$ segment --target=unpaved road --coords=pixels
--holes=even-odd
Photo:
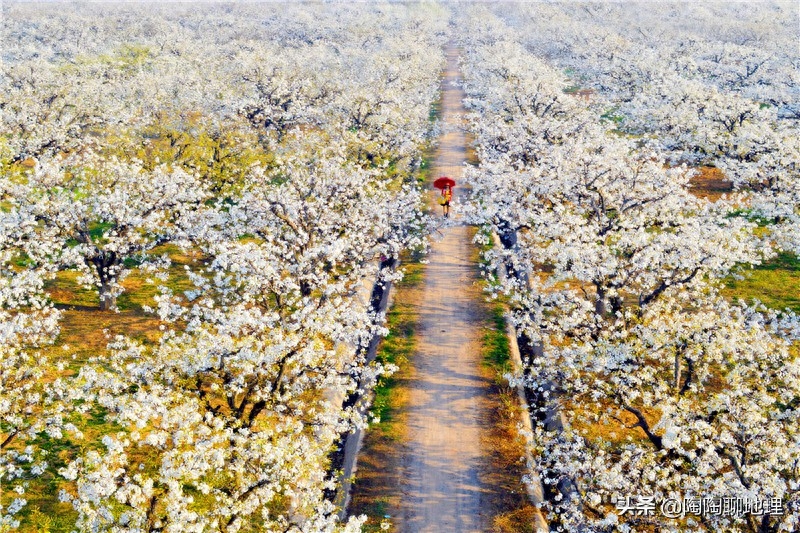
[[[442,87],[443,95],[442,119],[445,124],[445,132],[434,158],[432,178],[447,175],[457,180],[450,223],[434,236],[422,289],[423,299],[419,307],[418,344],[413,360],[415,378],[411,384],[407,407],[407,452],[402,461],[401,504],[395,524],[401,532],[463,533],[489,531],[489,499],[494,489],[483,484],[486,461],[481,442],[487,418],[487,398],[491,384],[480,366],[482,316],[479,306],[483,297],[477,285],[477,270],[471,238],[475,231],[459,222],[459,204],[467,194],[460,179],[466,155],[466,140],[458,115],[464,112],[462,104],[463,92],[455,83],[458,77],[457,50],[448,48],[448,62]],[[442,209],[434,203],[437,215]]]

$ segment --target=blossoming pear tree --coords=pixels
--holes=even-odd
[[[207,195],[203,186],[195,177],[180,168],[173,168],[163,165],[149,172],[136,162],[124,162],[112,157],[108,158],[89,152],[83,155],[64,159],[58,158],[40,162],[24,183],[16,187],[17,201],[20,212],[35,219],[37,223],[21,236],[22,248],[31,260],[40,263],[52,263],[62,267],[76,267],[82,274],[82,282],[98,289],[100,310],[116,308],[116,299],[122,290],[121,282],[130,271],[131,265],[125,262],[146,261],[151,250],[159,245],[177,238],[180,233],[181,218],[186,212],[200,208]]]

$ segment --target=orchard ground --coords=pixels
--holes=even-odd
[[[315,365],[310,373],[318,372],[330,379],[307,379],[306,367],[294,368],[296,381],[286,377],[283,365],[296,351],[288,350],[279,364],[270,358],[283,346],[271,332],[292,334],[282,321],[275,321],[273,316],[305,309],[305,302],[318,297],[321,306],[330,301],[346,301],[348,314],[313,315],[316,320],[291,322],[291,325],[330,324],[332,315],[343,319],[337,326],[363,324],[370,320],[350,289],[358,285],[355,278],[386,254],[404,250],[402,257],[408,274],[399,286],[393,308],[389,311],[389,335],[381,346],[381,360],[401,368],[394,376],[380,378],[374,409],[383,420],[368,433],[351,514],[369,514],[368,529],[376,529],[387,514],[400,530],[414,529],[419,520],[438,532],[451,530],[454,517],[462,509],[466,515],[459,518],[467,530],[524,531],[534,510],[527,504],[520,481],[527,468],[520,460],[525,452],[515,432],[519,413],[514,396],[500,376],[508,370],[501,306],[485,302],[480,280],[478,247],[470,244],[476,230],[455,217],[442,234],[435,233],[430,264],[421,262],[426,258],[410,251],[420,235],[403,223],[417,218],[420,199],[406,187],[424,173],[416,171],[421,149],[430,141],[430,113],[440,108],[440,118],[445,118],[444,136],[439,155],[431,156],[422,169],[433,167],[429,180],[441,172],[457,176],[471,149],[451,122],[463,111],[460,97],[454,86],[446,86],[442,106],[432,102],[443,57],[440,52],[447,31],[446,8],[422,4],[417,8],[429,11],[407,12],[402,5],[370,10],[331,10],[312,25],[293,23],[306,20],[304,12],[286,24],[279,17],[260,21],[253,17],[238,17],[236,24],[228,24],[232,9],[181,16],[200,16],[195,27],[204,29],[192,34],[193,28],[183,27],[187,33],[162,32],[175,42],[162,41],[158,30],[141,36],[149,45],[134,46],[122,41],[128,36],[108,29],[129,23],[136,30],[142,18],[131,11],[96,21],[111,44],[85,41],[83,20],[64,9],[58,22],[59,32],[72,37],[47,43],[28,30],[35,27],[49,29],[47,24],[25,26],[27,10],[40,8],[10,6],[8,23],[15,25],[19,42],[10,42],[5,52],[23,66],[11,69],[19,82],[8,86],[11,105],[3,101],[3,135],[0,137],[0,155],[8,177],[0,204],[4,216],[21,203],[22,195],[15,196],[36,158],[55,163],[41,174],[54,180],[72,176],[68,164],[60,167],[62,155],[82,156],[85,143],[99,148],[103,158],[145,161],[142,177],[163,163],[189,168],[207,181],[220,202],[212,208],[223,225],[235,199],[255,210],[237,221],[246,220],[246,227],[227,227],[232,236],[221,249],[213,243],[208,254],[180,251],[176,246],[158,246],[152,253],[167,254],[172,260],[163,280],[150,283],[151,276],[132,259],[125,264],[133,270],[121,284],[118,312],[101,311],[97,291],[82,289],[78,270],[54,264],[55,277],[44,284],[44,292],[61,313],[60,332],[53,344],[24,346],[33,356],[32,370],[45,370],[37,385],[51,384],[58,378],[70,379],[82,368],[116,375],[127,386],[115,389],[120,402],[114,405],[126,405],[125,400],[141,407],[135,393],[153,391],[152,402],[161,401],[164,389],[151,384],[175,384],[171,370],[194,367],[187,356],[153,380],[127,381],[132,373],[117,365],[118,347],[114,350],[106,348],[109,342],[121,335],[141,343],[154,365],[139,367],[135,351],[128,361],[133,368],[162,369],[159,364],[170,353],[156,351],[164,330],[180,331],[183,325],[179,319],[168,324],[149,311],[160,284],[177,295],[183,306],[191,307],[195,297],[181,297],[194,286],[189,275],[216,276],[227,297],[242,287],[234,285],[224,286],[240,272],[249,272],[256,289],[245,297],[263,300],[257,303],[267,309],[257,334],[238,333],[244,345],[259,334],[268,340],[266,349],[255,349],[263,357],[259,375],[245,371],[237,377],[252,385],[245,392],[235,387],[224,389],[236,380],[214,374],[215,364],[203,367],[211,374],[179,385],[188,387],[160,405],[174,415],[190,405],[183,398],[206,399],[205,405],[192,413],[198,420],[214,420],[216,425],[237,432],[237,424],[248,417],[247,430],[260,413],[266,432],[294,425],[303,429],[281,435],[288,444],[257,457],[270,468],[253,468],[263,474],[266,470],[284,476],[283,486],[269,487],[259,497],[271,520],[333,520],[329,510],[316,514],[326,504],[320,481],[306,493],[304,517],[289,506],[290,495],[303,491],[303,485],[286,488],[301,477],[294,473],[302,469],[307,476],[302,481],[321,480],[327,475],[328,440],[301,438],[338,432],[345,422],[341,411],[316,418],[316,400],[329,391],[330,382],[341,383],[341,365],[356,373],[366,369],[334,349],[342,340],[326,328],[313,329],[306,338],[319,342],[311,348],[299,343],[301,353],[310,358],[324,352],[330,358]],[[22,432],[15,442],[15,424],[3,422],[3,466],[14,463],[25,443],[49,453],[43,474],[22,478],[15,491],[3,490],[0,529],[3,520],[16,518],[5,514],[16,497],[23,492],[27,503],[17,515],[23,533],[65,532],[75,530],[78,517],[74,506],[59,502],[59,489],[65,488],[74,493],[78,483],[64,480],[62,466],[97,451],[100,458],[111,455],[111,447],[120,444],[109,437],[123,434],[122,439],[139,440],[139,432],[164,429],[159,425],[165,417],[144,415],[141,428],[114,424],[113,415],[97,403],[85,413],[78,410],[83,438],[50,437],[43,431],[23,442]],[[736,75],[743,62],[707,61],[703,42],[696,51],[690,41],[688,51],[697,53],[698,75],[675,86],[692,88],[681,103],[686,109],[699,102],[704,110],[708,101],[717,104],[722,115],[742,105],[743,114],[724,126],[736,134],[718,136],[723,142],[712,150],[703,145],[702,135],[693,138],[695,131],[714,134],[720,127],[700,112],[686,134],[676,125],[679,140],[688,146],[677,146],[695,154],[707,153],[706,165],[716,162],[734,169],[774,157],[774,147],[785,143],[762,142],[758,157],[744,157],[736,149],[738,140],[777,136],[778,129],[752,130],[774,107],[745,99],[760,97],[762,88],[771,87]],[[168,501],[162,485],[156,495],[162,500],[141,503],[135,510],[141,516],[160,513],[163,521],[172,505],[185,506],[188,515],[229,508],[219,503],[235,492],[244,497],[272,482],[266,478],[245,489],[205,471],[175,472],[168,453],[186,451],[178,445],[157,448],[152,442],[135,442],[127,448],[133,461],[119,459],[122,470],[130,475],[98,481],[91,470],[79,480],[87,488],[84,508],[87,517],[105,505],[116,506],[121,494],[134,494],[140,487],[127,485],[134,467],[160,485],[165,475],[185,498]],[[800,311],[800,260],[788,251],[739,274],[722,278],[723,293],[730,300],[755,298],[771,308]],[[573,39],[574,48],[600,46],[600,54],[586,53],[573,73],[587,66],[591,74],[583,79],[601,79],[612,96],[641,80],[635,77],[652,70],[627,71],[632,76],[625,87],[615,87],[616,80],[601,78],[647,58],[626,57],[626,28],[612,28],[621,38],[590,41]],[[501,75],[514,60],[554,39],[537,34],[538,24],[525,29],[526,7],[515,18],[514,13],[500,13],[517,26],[507,30],[512,39],[483,58],[496,58]],[[659,419],[659,413],[648,407],[638,423],[632,413],[608,424],[598,423],[585,427],[588,437],[616,445],[624,437],[646,443],[646,421]],[[322,158],[327,163],[310,171],[313,179],[331,180],[341,187],[327,202],[317,202],[315,215],[291,219],[287,212],[303,213],[310,203],[303,194],[292,195],[285,175],[293,174],[309,191],[321,180],[310,179],[305,166],[293,167],[290,160],[297,158],[312,167]],[[503,21],[479,10],[471,22],[465,10],[455,9],[452,15],[475,25],[474,31],[464,32],[463,43],[472,50],[504,38]],[[692,179],[692,193],[713,200],[732,191],[724,173],[718,168],[700,167],[700,174]],[[555,85],[537,87],[526,93],[534,104],[572,92],[583,105],[604,92],[579,89],[579,85],[561,91],[562,70],[553,70]],[[313,234],[328,245],[315,250],[319,255],[275,253],[283,245],[283,250],[295,250],[297,224],[304,229],[297,233]],[[653,112],[637,114],[636,102],[628,108],[634,129],[639,119],[643,128],[653,128],[653,141],[663,136],[667,145],[674,132],[665,123],[647,123]],[[2,389],[6,399],[32,398],[18,413],[27,421],[39,418],[35,394],[27,395],[24,380],[19,389]],[[252,390],[300,391],[291,401],[274,400],[281,410],[263,407],[273,400],[245,402]],[[178,353],[192,353],[192,347],[203,357],[213,358],[216,348],[227,340],[223,333],[217,337],[221,342],[204,344],[203,338],[191,337]],[[84,228],[99,244],[107,243],[113,233],[108,221],[95,218]],[[607,35],[599,22],[610,6],[587,6],[584,12],[572,13],[584,18],[584,27],[597,24],[600,35]],[[215,27],[221,35],[259,35],[276,41],[261,51],[257,40],[240,44],[235,38],[208,39]],[[33,246],[38,239],[16,240],[14,221],[2,225],[13,237],[2,241],[9,251],[16,241]],[[24,199],[34,206],[58,187],[43,186]],[[62,208],[51,209],[60,214],[88,197],[78,189]],[[754,220],[760,227],[755,232],[768,235],[769,225],[787,214]],[[349,179],[362,171],[377,177],[368,188]],[[606,405],[588,404],[566,406],[596,416]],[[343,242],[353,246],[330,264],[320,265]],[[706,390],[716,393],[726,384],[715,375],[705,381]],[[441,463],[434,477],[424,477],[427,462],[432,457]],[[472,103],[491,94],[500,83],[472,93]],[[212,488],[192,485],[196,474],[212,484],[215,496],[204,499]],[[11,265],[8,278],[30,266],[27,258]],[[446,80],[454,78],[455,49],[450,49]],[[57,58],[47,67],[40,59],[41,45]],[[722,92],[696,81],[704,76],[723,85]],[[462,484],[467,478],[469,495],[457,494],[450,481]],[[180,65],[190,65],[178,77],[175,57],[195,58]],[[47,226],[29,223],[30,235],[43,236]],[[249,270],[254,253],[270,268]],[[484,131],[500,130],[515,120],[497,120]],[[737,54],[752,47],[745,42],[722,51]],[[238,61],[211,61],[223,49]],[[668,56],[669,46],[637,47]],[[234,441],[217,434],[223,455]],[[243,182],[258,183],[247,192],[263,196],[241,196]],[[378,237],[374,220],[381,217],[381,226],[392,229]],[[227,301],[211,287],[208,302]],[[253,310],[253,299],[236,308],[240,314]],[[605,68],[602,53],[618,62],[615,68]],[[478,61],[470,67],[475,74],[490,61]],[[239,332],[236,312],[225,318]],[[209,399],[209,392],[223,386],[225,393]],[[88,395],[70,404],[70,408],[84,406]],[[71,248],[76,239],[66,238],[60,250]],[[433,396],[455,400],[450,404],[429,400]],[[749,212],[732,211],[730,217],[749,217]],[[271,65],[271,74],[262,77],[262,65]],[[251,451],[245,447],[235,449],[240,458]],[[691,379],[691,367],[684,373],[684,387]],[[97,490],[107,491],[108,499],[96,498]],[[323,186],[316,190],[317,199],[328,193]],[[212,318],[205,324],[213,332],[217,322]],[[363,338],[354,332],[344,344]],[[267,168],[270,174],[253,173],[254,168]],[[546,155],[556,145],[548,146],[536,155]],[[273,379],[257,381],[274,369]],[[334,146],[320,157],[320,146]],[[263,231],[263,238],[254,239],[251,232]],[[681,385],[680,360],[675,385]],[[0,374],[4,388],[10,372]],[[255,513],[246,528],[262,527],[255,525]],[[435,454],[426,446],[436,439]],[[459,201],[464,201],[464,188],[459,186]],[[749,25],[752,17],[742,13],[744,23]],[[521,75],[522,82],[541,78]],[[144,448],[155,457],[140,457]],[[150,21],[169,27],[166,19]],[[616,120],[615,114],[606,113],[602,118]],[[781,74],[776,64],[775,88]],[[273,211],[257,211],[269,203]],[[496,146],[515,148],[502,140]],[[66,67],[60,63],[65,56],[71,62]],[[130,99],[119,106],[121,94]],[[605,142],[600,140],[597,152],[602,152]],[[41,254],[45,262],[56,255]],[[540,269],[544,277],[552,265]],[[522,65],[533,65],[532,55]],[[138,108],[140,115],[124,114]],[[112,80],[113,83],[96,83],[98,79]],[[642,31],[645,40],[656,37]],[[287,425],[278,413],[287,413]],[[337,47],[328,46],[332,35]],[[121,523],[130,519],[114,515]],[[293,302],[283,307],[284,297]],[[510,50],[516,57],[503,57]],[[73,115],[72,110],[89,110]],[[563,27],[567,35],[573,26]],[[278,89],[290,87],[284,95]],[[437,207],[429,210],[438,217]],[[225,353],[233,358],[240,352]]]

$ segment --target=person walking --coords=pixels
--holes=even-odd
[[[449,217],[450,205],[452,198],[452,189],[456,184],[454,180],[446,176],[442,176],[433,181],[433,186],[441,190],[441,194],[438,200],[443,209],[443,217]]]
[[[440,201],[443,209],[443,216],[449,218],[450,207],[450,203],[452,198],[452,189],[450,185],[446,185],[442,190]]]

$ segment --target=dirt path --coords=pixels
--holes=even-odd
[[[450,225],[435,235],[423,283],[417,330],[418,342],[413,361],[415,378],[411,384],[406,408],[407,444],[408,453],[402,462],[401,502],[396,524],[402,532],[486,532],[489,528],[483,517],[491,490],[482,483],[485,460],[481,442],[488,410],[487,399],[491,384],[480,364],[481,352],[480,335],[484,317],[479,308],[482,296],[476,286],[477,270],[471,240],[474,230],[460,223],[458,209],[467,192],[463,186],[457,186]],[[456,49],[449,49],[447,67],[443,84],[442,117],[446,131],[435,154],[432,176],[448,175],[461,185],[462,167],[466,158],[466,140],[457,115],[464,113],[462,104],[463,92],[455,83],[458,77]],[[442,209],[435,206],[438,215]]]
[[[478,252],[471,240],[476,230],[462,223],[459,210],[469,191],[461,179],[468,143],[461,122],[463,92],[458,85],[457,49],[450,48],[442,89],[443,136],[433,158],[431,180],[445,174],[457,180],[451,217],[433,237],[427,265],[408,263],[411,274],[398,285],[390,315],[392,338],[381,348],[396,357],[401,370],[395,373],[387,402],[390,407],[385,419],[366,433],[355,476],[349,513],[369,516],[365,531],[380,531],[380,522],[388,518],[395,533],[461,533],[486,532],[509,533],[530,530],[532,510],[521,481],[525,465],[519,461],[524,454],[516,429],[519,413],[513,391],[495,381],[496,370],[482,365],[482,358],[504,327],[497,324],[478,283]],[[430,190],[431,212],[441,218],[441,208],[435,202],[438,191]]]

